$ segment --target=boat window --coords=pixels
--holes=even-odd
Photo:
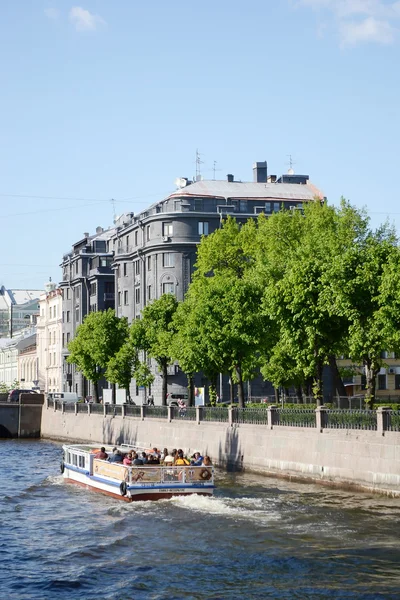
[[[74,454],[73,457],[73,465],[76,466],[77,466],[77,457],[78,459],[77,455]]]
[[[85,457],[83,456],[79,456],[79,467],[84,468],[85,466]]]

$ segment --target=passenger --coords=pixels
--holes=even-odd
[[[94,457],[94,458],[98,459],[105,460],[108,458],[108,455],[105,450],[105,447],[101,447],[100,451],[95,454]]]
[[[113,450],[113,454],[108,458],[109,462],[114,463],[122,463],[123,461],[123,457],[120,451],[115,447]]]
[[[141,457],[140,457],[143,462],[144,465],[148,463],[148,458],[146,452],[143,451],[141,455]]]
[[[192,457],[190,464],[194,466],[201,466],[203,463],[204,458],[205,457],[201,456],[200,452],[195,452]]]
[[[164,458],[163,462],[165,466],[170,466],[174,464],[175,460],[174,456],[172,454],[168,454],[168,450],[167,453]]]
[[[162,453],[161,452],[160,460],[163,461],[164,461],[165,458],[168,454],[168,449],[166,448],[165,447]]]
[[[172,453],[171,453],[174,459],[174,462],[177,457],[177,451],[178,453],[177,449],[173,449]]]
[[[151,464],[154,465],[160,465],[160,459],[158,455],[154,454],[148,458],[152,459],[151,460]]]
[[[153,455],[156,455],[159,459],[161,454],[162,453],[160,453],[156,447],[155,446],[152,450]]]
[[[132,454],[130,451],[125,457],[123,460],[123,464],[128,466],[132,465]]]
[[[209,456],[207,455],[205,455],[202,464],[202,466],[212,466],[212,462]]]
[[[134,454],[133,455],[133,459],[132,464],[135,466],[142,466],[143,464],[142,458],[141,460],[136,453]]]
[[[186,466],[190,464],[189,460],[188,459],[184,457],[183,451],[180,448],[177,452],[177,455],[174,464],[176,466]]]

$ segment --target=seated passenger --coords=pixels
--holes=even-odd
[[[132,454],[130,451],[125,457],[123,460],[123,464],[128,466],[132,465]]]
[[[150,466],[154,465],[158,465],[160,464],[160,460],[158,456],[158,455],[153,454],[148,456],[147,465],[151,465]]]
[[[137,454],[135,453],[132,458],[133,458],[132,463],[132,465],[137,466],[141,466],[143,465],[143,461],[139,458]]]
[[[179,449],[174,463],[176,467],[177,466],[186,466],[190,464],[189,460],[188,459],[184,457],[183,451],[180,449]]]
[[[164,461],[165,457],[169,454],[167,448],[164,448],[163,452],[161,453],[160,460],[163,461]]]
[[[98,459],[105,460],[108,458],[108,454],[105,451],[105,447],[101,447],[100,451],[95,454],[94,457],[94,458]]]
[[[163,462],[163,464],[166,466],[172,466],[175,460],[174,456],[172,454],[168,454],[168,450],[167,453],[164,457]]]
[[[147,464],[148,462],[148,458],[146,452],[142,452],[141,456],[140,457],[143,462],[143,464]]]
[[[212,462],[209,456],[205,455],[202,464],[202,466],[212,466]]]
[[[195,452],[192,457],[190,464],[194,466],[200,466],[204,463],[203,462],[204,457],[200,455],[200,453],[199,452]]]
[[[120,451],[115,447],[113,450],[113,454],[109,456],[108,461],[112,463],[122,463],[123,461],[123,457]]]

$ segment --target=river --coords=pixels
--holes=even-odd
[[[0,444],[0,596],[4,600],[218,600],[279,598],[284,599],[400,599],[400,500],[359,493],[350,493],[313,485],[292,483],[254,475],[217,473],[217,491],[213,498],[191,496],[156,502],[125,503],[63,482],[59,469],[61,448],[59,444],[42,441],[2,440]]]

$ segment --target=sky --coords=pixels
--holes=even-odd
[[[194,176],[196,149],[200,154],[203,177],[220,179],[232,172],[237,180],[252,181],[252,162],[267,160],[269,173],[286,173],[291,158],[295,172],[308,175],[335,206],[343,195],[357,207],[366,207],[375,228],[387,219],[400,231],[399,193],[396,187],[400,140],[399,96],[400,0],[204,0],[200,3],[184,1],[90,0],[60,1],[20,0],[0,3],[0,284],[8,288],[43,289],[50,276],[57,284],[61,279],[60,261],[85,232],[94,233],[97,226],[110,227],[116,214],[140,211],[175,190],[175,178]]]

